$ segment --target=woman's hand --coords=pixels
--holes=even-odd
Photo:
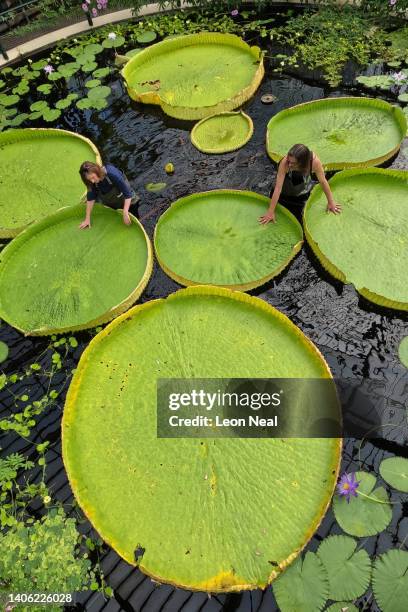
[[[123,212],[123,221],[126,225],[130,225],[131,224],[131,220],[128,212],[124,211]]]
[[[264,215],[259,218],[259,222],[262,224],[266,224],[272,221],[274,223],[276,223],[275,212],[275,210],[268,210],[268,212]]]
[[[337,214],[341,213],[341,205],[333,201],[327,204],[327,212],[331,212],[335,214]]]
[[[89,228],[91,227],[91,223],[89,219],[85,219],[79,226],[80,229],[84,229]]]

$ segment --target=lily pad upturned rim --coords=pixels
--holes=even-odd
[[[167,115],[180,119],[187,120],[198,120],[214,114],[235,109],[251,98],[259,86],[265,73],[262,53],[259,47],[251,46],[238,36],[234,34],[215,32],[202,32],[198,33],[177,36],[171,39],[167,38],[144,49],[129,60],[121,71],[129,96],[137,102],[159,105]],[[257,62],[259,62],[250,84],[230,98],[214,105],[193,108],[173,105],[161,98],[160,93],[155,90],[139,93],[128,84],[127,77],[134,65],[155,55],[165,51],[193,45],[199,43],[215,43],[228,44],[245,49],[254,56],[258,55]]]
[[[71,131],[58,128],[16,128],[0,133],[0,146],[2,145],[13,144],[21,140],[30,140],[38,136],[57,135],[62,135],[75,137],[86,143],[91,149],[95,155],[97,163],[101,165],[102,161],[100,153],[94,143],[86,137],[80,134]],[[28,224],[17,228],[4,228],[0,226],[0,238],[14,238],[19,234],[27,227],[32,224]],[[82,197],[86,196],[86,191],[83,192]],[[32,223],[38,221],[33,219]]]
[[[308,243],[317,257],[324,269],[335,278],[339,280],[343,283],[347,283],[346,275],[336,266],[332,263],[327,255],[323,253],[318,244],[313,237],[310,228],[307,223],[307,212],[313,204],[313,195],[319,190],[319,185],[314,186],[304,208],[302,217],[304,233]],[[408,172],[401,170],[393,170],[371,167],[369,168],[363,168],[347,169],[337,173],[329,180],[329,186],[348,178],[359,175],[381,175],[408,181]],[[406,311],[408,310],[408,302],[401,302],[395,301],[371,291],[365,287],[357,290],[359,294],[368,300],[382,307]]]
[[[242,284],[230,285],[211,285],[193,281],[175,273],[164,263],[159,254],[157,246],[157,234],[160,222],[165,216],[170,214],[173,206],[177,207],[203,196],[215,194],[234,194],[250,196],[266,204],[269,204],[269,198],[251,191],[232,189],[218,189],[208,191],[195,193],[178,199],[173,202],[160,217],[154,229],[153,241],[156,258],[160,266],[167,275],[178,283],[187,287],[192,286],[201,286],[222,287],[229,289],[243,291],[248,291],[263,285],[281,273],[288,265],[301,249],[304,243],[302,226],[293,214],[285,207],[279,204],[277,206],[277,210],[291,219],[302,234],[302,239],[294,245],[291,255],[275,270],[270,274],[257,280]]]
[[[346,96],[348,97],[323,98],[301,103],[281,111],[272,117],[267,124],[266,137],[266,145],[267,153],[274,162],[278,163],[284,156],[274,150],[271,140],[271,127],[276,122],[288,115],[300,112],[312,112],[314,108],[323,107],[329,108],[332,105],[342,105],[344,102],[368,107],[375,107],[395,114],[395,119],[399,126],[401,132],[401,136],[399,144],[386,154],[380,157],[370,159],[360,162],[351,162],[347,161],[341,162],[323,163],[325,170],[339,170],[353,168],[359,168],[370,167],[380,165],[392,157],[400,148],[408,129],[407,120],[401,108],[393,105],[381,99],[368,97]]]
[[[146,243],[147,257],[145,270],[143,275],[135,289],[123,300],[95,319],[81,324],[64,327],[43,327],[28,331],[19,327],[13,323],[11,325],[26,336],[43,336],[53,334],[60,334],[92,328],[107,323],[130,308],[140,296],[147,285],[153,270],[153,252],[151,242],[143,226],[135,216],[129,213],[130,217],[135,224],[139,226]],[[67,206],[59,209],[54,213],[45,217],[39,221],[31,224],[6,246],[1,253],[0,260],[3,265],[15,248],[20,248],[20,240],[30,239],[32,235],[53,224],[55,218],[66,217],[73,213],[80,208],[82,211],[83,205],[80,204],[75,206]],[[105,205],[104,208],[110,208]]]
[[[277,318],[290,328],[299,339],[300,343],[307,347],[314,356],[318,358],[326,372],[327,378],[332,378],[332,373],[323,355],[313,342],[284,314],[264,300],[239,291],[235,291],[225,288],[206,285],[197,286],[180,289],[164,298],[157,298],[141,304],[137,304],[113,320],[101,331],[93,337],[83,353],[68,390],[64,406],[61,430],[61,446],[64,452],[66,425],[70,423],[74,413],[77,396],[81,388],[81,383],[93,351],[103,339],[109,335],[124,322],[141,312],[154,308],[156,304],[168,300],[174,300],[184,296],[189,297],[194,295],[227,297],[237,301],[249,304],[262,311]],[[338,438],[332,466],[334,472],[332,492],[327,496],[327,502],[320,508],[314,524],[308,531],[303,545],[297,550],[289,555],[287,559],[280,563],[280,571],[272,570],[268,580],[268,585],[298,557],[320,525],[330,506],[335,489],[340,469],[343,442],[342,438]],[[120,550],[113,540],[102,535],[107,544],[131,565],[138,567],[147,576],[164,584],[170,584],[174,586],[184,588],[180,584],[166,580],[161,577],[148,572],[143,566],[143,559],[138,563]],[[95,528],[99,531],[93,517],[93,509],[82,502],[73,477],[70,470],[67,454],[63,452],[62,456],[64,465],[70,485],[84,514]],[[211,590],[211,592],[232,592],[254,589],[254,584],[232,585],[226,589]],[[191,591],[203,590],[188,586]]]
[[[221,154],[237,150],[243,147],[252,137],[254,130],[253,122],[250,116],[242,111],[227,111],[215,114],[204,118],[194,125],[190,135],[192,144],[201,152],[209,154]],[[247,136],[237,145],[232,147],[218,148],[208,148],[202,145],[197,137],[197,133],[200,127],[206,122],[217,117],[221,117],[224,116],[232,116],[236,117],[241,116],[247,122],[248,128]]]

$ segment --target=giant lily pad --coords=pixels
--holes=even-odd
[[[220,112],[232,110],[241,105],[252,96],[261,82],[264,73],[262,53],[258,47],[251,47],[237,36],[229,34],[207,32],[168,39],[148,47],[130,59],[122,70],[130,97],[136,101],[160,105],[168,115],[183,119],[196,120]]]
[[[341,97],[313,101],[301,104],[279,112],[269,121],[267,129],[267,147],[268,153],[274,161],[279,161],[295,142],[302,142],[317,154],[327,170],[379,165],[391,157],[398,151],[407,131],[407,121],[401,109],[379,99],[348,97]]]
[[[408,172],[374,169],[347,170],[339,173],[330,180],[330,185],[336,201],[342,204],[342,211],[340,215],[326,214],[326,199],[319,185],[314,188],[304,210],[304,228],[307,239],[315,253],[328,272],[345,283],[352,283],[361,295],[374,303],[395,309],[408,310],[408,284],[406,280],[406,271],[408,267]]]
[[[174,202],[171,206],[160,218],[155,230],[154,242],[158,260],[162,268],[172,278],[183,285],[204,284],[220,285],[243,290],[248,290],[263,284],[281,272],[289,263],[300,249],[303,242],[303,234],[301,226],[292,214],[284,207],[278,206],[279,224],[259,225],[258,218],[266,212],[269,204],[269,198],[252,192],[229,190],[216,190],[191,195]]]
[[[236,150],[245,145],[250,139],[253,133],[253,123],[250,117],[242,112],[225,112],[202,119],[202,120],[195,125],[191,133],[191,141],[196,148],[205,153],[224,153]]]
[[[79,225],[84,217],[85,206],[79,205],[65,208],[30,226],[10,243],[0,254],[0,317],[26,334],[39,335],[88,328],[110,320],[133,304],[142,292],[151,273],[152,259],[150,243],[142,227],[134,217],[130,227],[125,226],[120,213],[109,208],[97,205],[92,214],[92,229],[80,230]]]
[[[335,485],[341,452],[341,440],[330,438],[291,439],[207,438],[157,438],[156,387],[159,378],[200,377],[284,377],[327,378],[331,374],[317,349],[289,319],[263,301],[243,293],[215,287],[201,286],[181,290],[166,298],[137,306],[114,321],[95,337],[82,355],[67,396],[62,427],[64,461],[72,488],[80,505],[101,536],[127,561],[158,580],[194,589],[209,591],[232,591],[265,586],[293,560],[315,531],[327,509]]]
[[[2,178],[0,185],[0,237],[14,237],[31,222],[38,220],[64,206],[79,203],[84,191],[84,186],[79,176],[78,170],[81,163],[86,160],[101,162],[99,152],[90,140],[77,134],[57,129],[14,129],[0,134],[0,163]],[[48,108],[47,102],[33,103],[33,110],[41,110],[40,115]],[[18,184],[18,194],[16,197],[16,184]],[[55,109],[49,109],[55,115]]]

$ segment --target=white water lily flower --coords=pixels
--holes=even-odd
[[[112,32],[108,34],[108,38],[112,40],[116,39],[116,34],[113,32]]]

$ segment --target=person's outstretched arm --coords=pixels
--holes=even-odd
[[[313,169],[324,192],[326,196],[327,200],[327,212],[331,212],[337,214],[341,212],[341,205],[335,202],[328,182],[326,178],[324,170],[320,160],[315,158],[313,165]]]
[[[276,180],[275,187],[271,198],[269,207],[267,213],[259,218],[260,223],[265,224],[269,223],[271,220],[274,224],[276,222],[275,213],[276,206],[281,193],[282,187],[286,173],[286,157],[281,160],[279,165]]]
[[[131,203],[131,197],[125,199],[123,209],[123,220],[126,225],[130,225],[131,224],[131,220],[129,216],[129,210]]]
[[[91,214],[93,207],[95,203],[95,200],[88,200],[87,198],[86,207],[86,214],[85,219],[79,226],[80,229],[90,228],[91,226]]]

